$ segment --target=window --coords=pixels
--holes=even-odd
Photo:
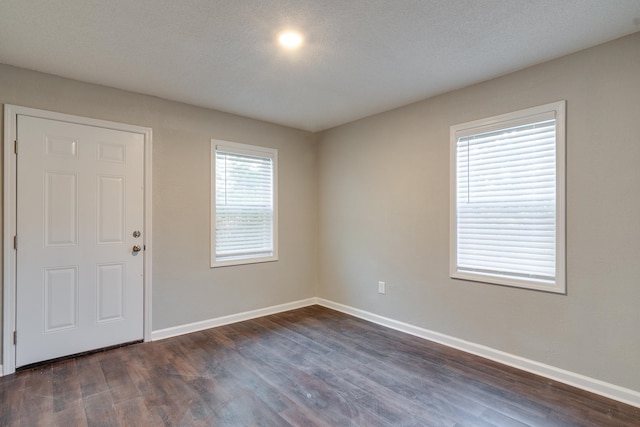
[[[212,255],[211,266],[215,267],[272,261],[277,260],[277,150],[266,148],[218,140],[211,140],[212,188],[212,204],[211,249]]]
[[[565,293],[565,100],[554,103],[451,127],[451,214],[450,275],[454,278],[561,293]]]

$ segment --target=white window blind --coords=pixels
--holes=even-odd
[[[215,144],[215,179],[214,258],[212,265],[225,265],[272,260],[275,256],[275,173],[276,151],[227,142],[226,144]]]
[[[519,117],[500,123],[467,129],[455,134],[455,242],[455,272],[472,279],[480,275],[507,279],[500,284],[514,284],[510,280],[555,285],[558,274],[558,237],[559,233],[558,190],[557,127],[556,110],[526,117]]]

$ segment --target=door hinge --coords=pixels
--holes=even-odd
[[[13,344],[16,345],[17,345],[17,331],[14,331],[13,334]]]
[[[18,236],[14,235],[13,242],[14,250],[17,250],[17,237]]]
[[[14,153],[17,154],[18,152],[17,144],[17,140],[14,140]]]

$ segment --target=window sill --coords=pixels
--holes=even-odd
[[[270,257],[248,258],[243,258],[231,259],[220,261],[216,261],[212,262],[211,267],[214,268],[232,266],[251,264],[273,262],[278,261],[278,256],[272,256]]]
[[[453,271],[450,275],[451,279],[456,279],[489,284],[512,287],[566,295],[566,288],[564,283],[553,282],[549,281],[529,279],[521,279],[505,276],[485,274],[481,274],[469,272]]]

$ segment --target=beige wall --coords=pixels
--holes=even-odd
[[[640,390],[640,199],[640,33],[531,68],[326,131],[319,135],[319,293],[320,297],[635,390]],[[449,279],[449,254],[449,126],[554,101],[567,99],[567,268],[568,292],[566,296]],[[387,295],[377,294],[377,281],[387,281]]]
[[[639,391],[640,371],[636,368],[640,349],[640,202],[637,196],[640,181],[640,33],[583,52],[314,135],[305,132],[170,101],[0,65],[0,102],[151,127],[153,131],[153,207],[154,237],[153,330],[317,296]],[[448,278],[449,220],[449,129],[451,125],[562,99],[567,99],[568,133],[567,189],[568,295],[564,296],[454,280]],[[280,262],[214,269],[209,268],[209,141],[211,137],[279,148]],[[387,281],[387,295],[377,295],[377,280]]]
[[[316,143],[310,133],[215,111],[105,87],[61,78],[0,64],[0,103],[17,105],[149,127],[153,129],[153,331],[188,323],[299,300],[315,296],[316,289],[317,239]],[[274,147],[279,150],[279,262],[210,269],[209,246],[210,138]]]

